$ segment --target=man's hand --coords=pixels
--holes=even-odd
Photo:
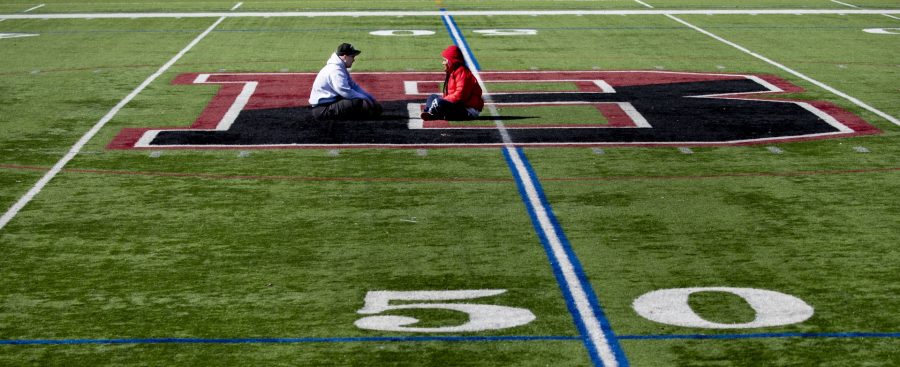
[[[382,106],[374,99],[363,99],[363,105],[364,109],[368,112],[370,116],[377,116],[381,114],[383,110]]]

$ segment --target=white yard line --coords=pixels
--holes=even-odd
[[[72,146],[65,156],[56,163],[31,189],[14,204],[7,211],[0,219],[0,231],[4,228],[19,212],[26,205],[58,174],[105,125],[109,121],[128,103],[174,64],[185,54],[204,38],[226,18],[221,17],[177,54],[157,71],[149,77],[115,106]]]
[[[565,285],[569,292],[577,312],[577,317],[584,326],[587,338],[604,367],[615,367],[619,366],[616,355],[604,331],[600,320],[594,310],[594,304],[584,288],[591,286],[582,282],[573,261],[569,256],[562,238],[551,220],[552,210],[541,201],[537,186],[532,180],[529,170],[524,162],[526,158],[520,155],[500,117],[500,114],[496,107],[476,65],[474,57],[449,14],[442,15],[455,42],[461,49],[467,65],[482,88],[485,105],[494,117],[497,128],[501,135],[504,147],[520,181],[537,222],[541,232],[545,235],[553,257],[560,269]]]
[[[35,6],[24,11],[23,12],[23,13],[27,13],[40,8],[46,5],[47,4],[41,4],[36,6]]]
[[[479,84],[483,92],[483,96],[485,104],[490,112],[495,117],[499,117],[500,115],[494,104],[484,81],[481,76],[477,67],[475,67],[474,58],[471,54],[469,49],[465,47],[465,43],[457,28],[454,26],[448,26],[452,36],[456,41],[455,44],[459,45],[465,59],[466,63]],[[495,119],[495,124],[501,136],[503,142],[511,151],[515,150],[511,139],[503,121],[499,119]],[[452,18],[448,15],[442,13],[442,16],[448,25],[453,25]]]
[[[219,12],[173,13],[77,13],[55,14],[4,14],[3,18],[16,19],[60,19],[111,18],[200,18],[223,17],[396,17],[400,16],[419,17],[428,17],[443,16],[445,12],[435,11],[373,11],[371,12]],[[810,15],[839,14],[900,14],[900,9],[859,9],[837,10],[786,9],[726,10],[717,9],[711,10],[596,10],[522,11],[452,11],[448,13],[454,16],[485,16],[494,15],[498,16],[509,15],[537,16],[544,15],[708,15],[789,15],[793,14]]]
[[[639,0],[634,0],[638,3],[648,8],[654,8],[654,7],[647,3],[643,1]]]
[[[805,80],[817,86],[843,98],[883,118],[896,125],[900,126],[900,120],[865,103],[860,100],[801,73],[735,43],[727,40],[701,28],[685,21],[672,15],[665,15],[668,17],[680,23],[717,40],[785,71],[795,76]]]
[[[850,7],[857,9],[862,9],[862,7],[842,2],[834,0],[830,0],[835,3],[836,3]],[[893,16],[886,13],[884,13],[880,14],[890,18],[900,20],[900,17]]]
[[[239,2],[233,6],[230,10],[230,11],[234,11],[236,10],[243,5],[243,2]]]
[[[542,203],[535,185],[516,148],[509,146],[505,147],[521,181],[527,197],[541,230],[545,234],[555,260],[556,260],[571,296],[579,317],[583,323],[588,337],[604,367],[616,367],[620,365],[604,333],[598,317],[593,310],[592,304],[583,287],[588,285],[583,285],[579,278],[574,265],[566,252],[560,237],[551,221],[547,210]]]
[[[831,0],[832,2],[846,6],[859,9],[861,7],[854,5],[850,4],[835,0]]]

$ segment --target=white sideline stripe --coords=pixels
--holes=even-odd
[[[541,202],[535,185],[532,181],[528,172],[502,121],[498,118],[495,122],[503,140],[504,146],[522,183],[524,189],[541,229],[548,241],[554,256],[559,266],[580,318],[588,334],[588,338],[605,367],[618,367],[618,362],[612,349],[594,312],[586,292],[583,288],[579,278],[558,234],[551,222],[547,210]],[[451,32],[456,44],[460,47],[466,62],[482,89],[486,105],[494,117],[500,117],[483,80],[473,61],[473,57],[450,17],[445,12],[442,16]]]
[[[234,11],[236,10],[243,5],[243,2],[239,2],[233,6],[230,10],[230,11]]]
[[[883,15],[890,18],[900,20],[900,17],[893,16],[888,14],[881,14]]]
[[[781,69],[845,99],[883,118],[896,125],[900,126],[900,120],[869,105],[852,96],[846,94],[834,88],[774,61],[762,55],[756,53],[744,47],[716,35],[672,15],[665,15],[668,17],[697,31],[735,48],[754,57]]]
[[[26,13],[40,8],[46,5],[47,4],[42,4],[35,6],[24,11],[22,12]]]
[[[14,204],[8,210],[0,219],[0,231],[18,214],[21,209],[31,201],[81,150],[121,109],[168,69],[224,20],[223,16],[216,21],[157,71],[149,77],[115,106],[72,146],[68,152],[23,196]]]
[[[3,14],[3,18],[18,19],[74,19],[97,18],[184,18],[241,17],[401,17],[424,17],[443,16],[445,12],[435,11],[373,11],[371,12],[217,12],[159,13],[70,13],[48,14]],[[900,14],[900,9],[849,9],[845,10],[823,9],[819,10],[805,9],[793,9],[722,10],[720,9],[702,10],[644,10],[594,10],[496,11],[453,11],[448,13],[457,16],[486,16],[493,15],[500,16],[577,15],[734,15],[789,15],[793,14],[814,15],[841,14]]]
[[[854,5],[850,4],[835,0],[831,0],[832,2],[846,6],[859,9],[861,7]]]

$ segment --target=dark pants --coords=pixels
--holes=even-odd
[[[449,102],[437,94],[433,94],[427,98],[425,112],[434,115],[437,119],[446,120],[467,120],[472,119],[467,110],[462,104]]]
[[[382,111],[382,106],[376,103],[368,104],[362,99],[340,99],[332,103],[322,105],[318,105],[312,108],[313,117],[319,120],[362,120],[379,116]]]

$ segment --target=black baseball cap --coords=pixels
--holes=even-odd
[[[343,43],[338,46],[336,53],[338,56],[349,55],[357,55],[361,53],[361,51],[354,48],[351,44],[347,43]]]

